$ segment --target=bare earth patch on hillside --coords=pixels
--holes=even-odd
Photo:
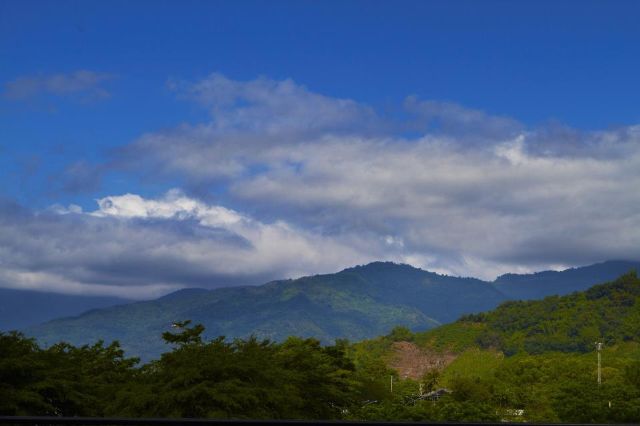
[[[428,370],[441,370],[455,360],[457,355],[450,352],[439,352],[423,350],[413,343],[406,341],[401,341],[392,343],[393,354],[390,362],[389,367],[397,371],[401,378],[420,379]]]

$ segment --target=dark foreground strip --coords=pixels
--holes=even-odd
[[[23,416],[0,416],[0,425],[30,425],[35,426],[58,425],[98,425],[129,426],[252,426],[283,424],[289,426],[300,426],[321,425],[332,426],[336,425],[373,426],[414,426],[418,425],[439,426],[469,426],[473,425],[494,426],[606,426],[595,424],[584,425],[580,424],[544,424],[538,423],[534,424],[528,423],[475,423],[469,422],[465,423],[451,422],[370,422],[344,421],[318,421],[296,420],[254,420],[202,419],[153,419],[143,418],[139,419],[129,418],[99,418],[77,417],[45,417]]]

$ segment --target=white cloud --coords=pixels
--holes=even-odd
[[[524,125],[510,118],[501,116],[494,116],[480,110],[467,108],[452,102],[428,100],[421,100],[414,96],[408,96],[404,103],[405,109],[416,116],[415,126],[428,131],[451,135],[464,136],[467,143],[479,140],[507,138],[522,132]]]
[[[211,248],[217,252],[214,258],[209,251],[187,250],[184,254],[196,262],[211,263],[213,267],[212,274],[226,274],[236,276],[247,276],[264,274],[273,275],[273,271],[279,271],[286,277],[315,273],[319,271],[328,272],[333,271],[335,267],[346,267],[363,260],[371,260],[375,258],[338,241],[298,229],[281,220],[273,223],[263,223],[233,210],[219,206],[206,204],[188,197],[177,190],[171,190],[162,199],[150,200],[131,194],[107,197],[98,200],[99,209],[89,214],[98,217],[112,217],[120,219],[164,219],[176,221],[193,221],[199,226],[223,231],[232,236],[242,239],[246,244],[231,248],[227,246]]]
[[[276,81],[260,78],[254,81],[242,82],[230,80],[219,74],[213,74],[208,78],[196,84],[176,83],[172,85],[181,95],[190,99],[195,99],[211,111],[211,118],[209,122],[193,125],[185,124],[176,129],[165,132],[146,134],[120,152],[118,163],[134,171],[145,166],[145,172],[150,174],[187,175],[193,181],[204,181],[223,178],[234,179],[252,171],[253,167],[269,163],[272,157],[292,145],[315,143],[329,135],[368,134],[383,127],[383,122],[370,108],[348,99],[336,99],[316,94],[290,80]],[[139,161],[144,155],[145,161]]]
[[[169,85],[184,97],[194,99],[210,109],[212,117],[211,127],[217,130],[236,133],[240,130],[246,132],[258,132],[262,135],[276,134],[280,136],[294,132],[303,132],[307,134],[317,131],[336,131],[353,129],[354,124],[361,126],[368,124],[372,125],[377,117],[372,109],[352,100],[332,98],[314,93],[290,80],[277,81],[265,78],[259,78],[253,81],[243,82],[231,80],[220,74],[214,73],[207,78],[194,84],[186,83],[173,83]]]
[[[0,285],[20,285],[69,291],[96,291],[140,297],[182,287],[258,284],[271,279],[334,271],[373,260],[394,260],[438,272],[491,279],[502,273],[555,269],[611,259],[640,259],[640,126],[585,133],[555,124],[531,129],[515,121],[451,103],[409,99],[406,105],[412,118],[402,121],[383,120],[372,109],[355,101],[321,96],[289,80],[274,81],[263,78],[243,83],[215,74],[196,84],[174,83],[174,88],[184,97],[195,99],[213,113],[208,121],[144,135],[122,151],[114,163],[145,175],[147,179],[177,178],[187,186],[223,188],[226,199],[236,207],[207,203],[174,190],[155,200],[131,193],[101,198],[95,211],[85,212],[73,206],[35,215],[0,209],[0,259],[5,276],[0,278]],[[415,137],[405,136],[421,128],[423,133]]]
[[[9,82],[5,83],[4,97],[15,100],[23,100],[35,97],[44,94],[59,96],[72,96],[81,94],[84,101],[101,99],[110,97],[110,92],[101,86],[105,82],[114,78],[111,74],[97,72],[86,70],[80,70],[66,74],[41,75],[33,76],[25,76],[19,77]]]
[[[369,140],[347,143],[340,141],[329,144],[300,148],[290,156],[303,165],[294,170],[272,166],[268,172],[237,182],[233,187],[234,194],[245,200],[272,208],[276,199],[279,212],[297,213],[296,220],[304,223],[388,233],[392,232],[401,236],[408,250],[438,256],[448,267],[462,273],[477,259],[503,264],[505,270],[524,264],[543,267],[554,263],[577,264],[612,258],[640,258],[640,217],[637,212],[640,202],[639,183],[640,151],[623,159],[539,156],[526,152],[523,145],[526,138],[522,137],[514,142],[497,144],[494,151],[474,150],[461,151],[428,139],[401,146]],[[472,271],[487,278],[487,271]],[[468,259],[456,266],[456,258]]]
[[[180,90],[212,110],[211,121],[145,136],[130,147],[136,158],[147,158],[149,166],[203,187],[225,176],[230,194],[236,203],[250,205],[257,215],[283,219],[301,229],[311,229],[343,242],[359,234],[386,247],[388,255],[411,259],[423,267],[488,278],[502,272],[584,264],[614,258],[640,258],[640,171],[640,126],[593,132],[581,132],[556,124],[531,129],[512,119],[462,107],[453,103],[408,99],[405,106],[412,119],[388,124],[363,104],[320,96],[288,80],[280,82],[263,79],[240,83],[215,74],[202,82],[182,85]],[[402,131],[423,128],[423,136],[407,138]]]
[[[0,209],[0,255],[2,266],[0,286],[77,294],[106,294],[137,298],[149,298],[183,287],[216,287],[234,285],[260,284],[269,280],[328,272],[377,259],[381,255],[365,249],[371,243],[355,236],[347,242],[299,229],[283,221],[264,223],[233,210],[192,199],[175,190],[158,199],[146,199],[134,194],[106,197],[98,200],[98,210],[85,213],[75,205],[65,208],[58,206],[37,215],[22,210]]]

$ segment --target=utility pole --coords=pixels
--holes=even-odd
[[[391,375],[390,378],[390,391],[392,394],[393,390],[393,375]]]
[[[597,376],[597,380],[599,387],[601,384],[601,352],[603,343],[599,342],[596,342],[595,345],[596,345],[597,353],[598,365]]]

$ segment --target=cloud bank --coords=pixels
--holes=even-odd
[[[106,294],[141,299],[153,297],[184,287],[216,287],[238,285],[260,284],[276,278],[304,275],[320,271],[331,272],[337,266],[345,267],[373,259],[364,257],[356,247],[365,247],[367,242],[356,240],[346,245],[331,238],[297,229],[282,221],[267,224],[221,206],[209,205],[188,197],[174,189],[158,199],[152,200],[131,194],[99,198],[97,210],[85,212],[78,206],[54,206],[48,211],[35,214],[10,203],[0,206],[0,286],[4,287],[76,294]]]
[[[288,80],[280,82],[263,79],[240,83],[216,74],[195,84],[176,85],[183,97],[192,98],[211,109],[211,121],[146,135],[128,147],[133,159],[145,158],[143,164],[193,183],[217,183],[225,179],[232,197],[262,214],[284,218],[305,229],[316,229],[335,238],[354,234],[390,237],[404,248],[408,257],[422,256],[433,261],[417,265],[487,278],[503,271],[576,265],[613,258],[640,258],[640,125],[595,132],[582,132],[555,123],[532,129],[512,118],[492,115],[449,102],[426,100],[410,97],[405,101],[406,118],[391,121],[355,101],[324,97]],[[405,136],[419,130],[418,136]]]
[[[390,118],[359,102],[320,95],[290,80],[276,81],[265,78],[242,82],[214,74],[199,82],[169,82],[178,97],[208,109],[209,120],[145,134],[119,151],[107,167],[159,182],[180,182],[187,188],[224,192],[224,203],[205,202],[174,190],[155,200],[131,194],[99,198],[96,211],[82,212],[75,208],[59,208],[39,214],[4,207],[0,224],[0,249],[4,265],[0,285],[84,292],[89,291],[143,297],[181,287],[256,284],[270,279],[333,271],[370,260],[393,260],[440,272],[491,279],[504,272],[525,272],[581,265],[609,259],[640,259],[640,126],[584,132],[554,123],[533,129],[510,117],[493,115],[449,102],[406,98],[400,118]]]

